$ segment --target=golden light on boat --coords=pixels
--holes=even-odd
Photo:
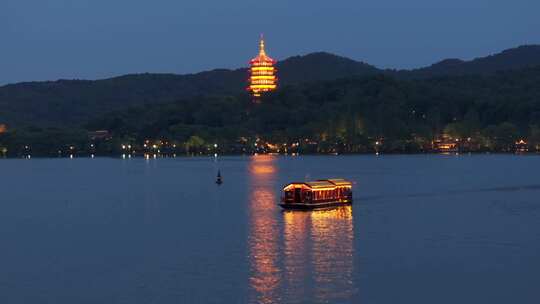
[[[250,70],[249,85],[247,90],[251,92],[254,97],[260,97],[263,93],[275,90],[277,87],[277,82],[276,69],[274,66],[276,62],[275,60],[266,55],[264,38],[263,40],[262,34],[259,45],[259,53],[257,57],[253,58],[250,62]]]
[[[339,205],[344,205],[352,203],[352,182],[342,179],[327,179],[325,180],[321,180],[302,182],[297,182],[286,185],[283,189],[283,193],[281,207],[288,209],[314,209]]]

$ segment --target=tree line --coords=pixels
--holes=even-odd
[[[530,68],[517,71],[500,72],[492,75],[450,76],[426,79],[402,79],[389,75],[354,77],[285,86],[273,93],[265,95],[261,101],[255,104],[248,94],[205,95],[168,102],[140,105],[109,113],[85,123],[78,129],[69,128],[51,129],[30,128],[14,130],[0,135],[0,146],[7,146],[9,151],[18,151],[28,142],[43,152],[57,151],[59,146],[73,145],[88,146],[87,130],[108,130],[113,136],[104,152],[114,152],[120,143],[127,142],[139,145],[148,140],[170,142],[183,151],[210,151],[214,144],[225,152],[236,153],[255,148],[257,142],[280,146],[302,153],[357,153],[378,151],[403,153],[428,151],[434,140],[444,135],[456,140],[469,142],[468,149],[475,151],[511,151],[517,140],[524,139],[532,148],[540,144],[540,68]]]

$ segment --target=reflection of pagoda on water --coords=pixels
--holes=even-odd
[[[259,98],[261,95],[263,93],[275,90],[277,87],[277,83],[276,70],[274,66],[276,61],[268,56],[265,51],[265,43],[263,38],[261,34],[260,47],[258,56],[254,58],[250,61],[250,70],[249,85],[247,89],[255,98]]]

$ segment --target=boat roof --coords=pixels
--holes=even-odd
[[[310,188],[315,189],[334,189],[335,187],[352,186],[351,182],[344,179],[328,179],[324,180],[320,180],[304,182],[296,182],[288,184],[285,188],[286,188],[292,185],[304,185]]]
[[[352,182],[348,181],[344,179],[328,179],[328,181],[338,186],[352,186]]]
[[[317,180],[319,181],[314,181],[306,182],[305,184],[314,189],[325,188],[334,188],[336,185],[326,180]]]

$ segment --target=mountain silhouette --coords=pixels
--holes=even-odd
[[[146,104],[165,103],[181,99],[204,95],[229,95],[244,92],[247,85],[248,68],[233,70],[219,69],[192,74],[179,75],[173,74],[134,74],[100,80],[64,80],[40,82],[29,82],[0,86],[0,123],[17,126],[24,125],[54,126],[77,125],[109,112],[127,109],[128,107]],[[447,59],[424,68],[396,71],[379,69],[374,66],[347,58],[324,52],[313,53],[301,56],[293,56],[277,63],[279,86],[284,86],[351,77],[364,77],[380,74],[392,75],[397,78],[423,78],[494,73],[498,71],[522,69],[540,65],[540,45],[528,45],[506,50],[500,53],[468,61],[456,59]]]

